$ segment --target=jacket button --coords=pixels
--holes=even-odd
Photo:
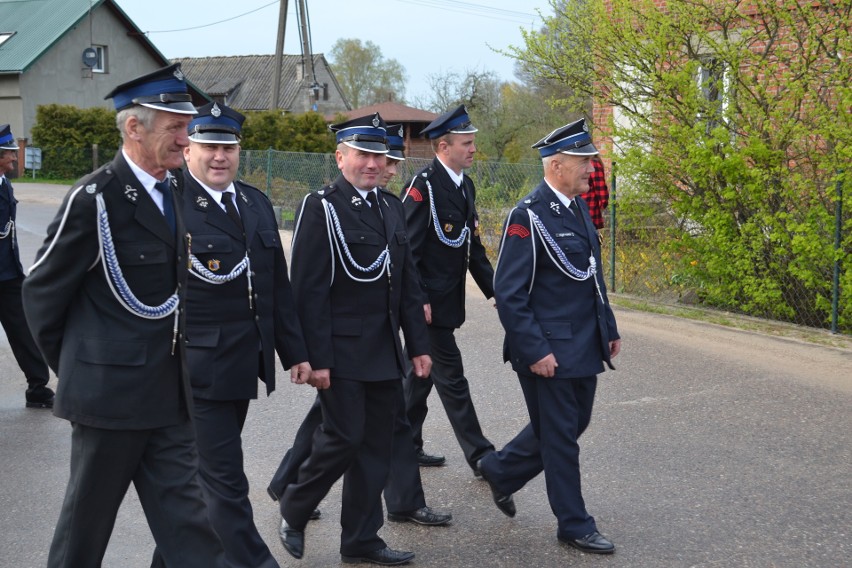
[[[145,258],[145,255],[144,254],[140,254],[139,259],[140,257],[140,261],[141,260]]]
[[[213,245],[212,244],[208,244],[207,247],[208,249],[212,249],[213,247]]]

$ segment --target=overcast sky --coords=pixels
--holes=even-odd
[[[468,70],[493,71],[503,80],[514,80],[513,60],[494,52],[491,48],[503,49],[510,45],[522,46],[521,28],[538,30],[542,25],[537,9],[546,15],[551,13],[548,0],[307,0],[313,52],[327,54],[338,38],[354,38],[373,41],[380,47],[384,57],[397,59],[404,67],[408,77],[406,99],[411,103],[418,97],[428,100],[428,76]],[[118,4],[167,58],[236,55],[271,54],[275,51],[279,6],[279,0],[243,0],[239,2],[216,0],[116,0]],[[285,53],[301,53],[295,0],[289,0],[285,39]]]

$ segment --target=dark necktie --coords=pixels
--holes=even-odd
[[[569,210],[574,214],[577,219],[582,219],[578,204],[577,203],[577,198],[576,197],[572,199],[571,200],[569,204]]]
[[[382,214],[374,191],[367,192],[367,200],[370,204],[370,208],[376,216],[380,224],[383,225]]]
[[[173,233],[174,234],[176,230],[176,221],[174,208],[172,198],[172,193],[170,183],[170,179],[167,175],[166,180],[155,183],[154,187],[163,195],[163,214]]]
[[[222,202],[225,208],[227,214],[235,224],[239,227],[240,231],[244,230],[240,215],[239,214],[233,199],[233,194],[229,192],[224,192],[222,195]]]

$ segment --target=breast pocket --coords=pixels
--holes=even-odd
[[[354,245],[379,246],[383,244],[383,241],[378,234],[372,231],[348,230],[344,232],[344,237],[347,244],[351,246]]]
[[[258,231],[258,234],[264,247],[267,248],[275,248],[280,246],[280,236],[277,230],[273,230],[264,230]]]
[[[455,238],[459,236],[465,224],[466,219],[460,212],[454,211],[443,211],[438,214],[441,229],[447,238]]]
[[[232,250],[232,241],[229,236],[220,234],[192,234],[192,253],[197,255],[202,254],[219,254],[230,253]]]
[[[167,260],[167,255],[163,244],[157,241],[145,242],[131,241],[133,242],[125,242],[116,242],[115,250],[120,265],[124,267],[151,265],[165,263]]]

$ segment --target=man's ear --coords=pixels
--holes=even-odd
[[[133,115],[129,115],[125,121],[124,125],[124,129],[127,136],[134,140],[138,140],[141,136],[140,130],[144,128],[144,127],[137,117]]]

